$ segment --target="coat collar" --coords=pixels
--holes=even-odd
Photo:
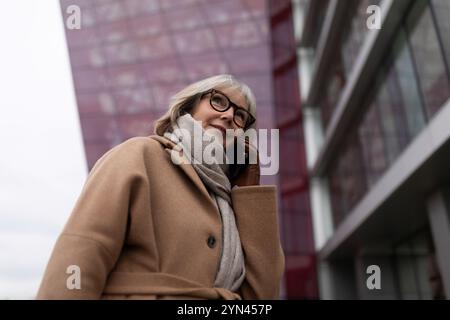
[[[211,197],[204,184],[201,180],[199,176],[191,164],[187,163],[182,163],[175,166],[180,167],[183,172],[187,175],[201,193],[212,206],[216,208],[212,198]],[[162,136],[156,135],[151,135],[149,137],[159,142],[165,149],[170,155],[170,153],[175,145],[175,143],[167,138]]]

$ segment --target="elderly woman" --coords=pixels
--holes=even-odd
[[[217,143],[225,151],[228,145],[225,138],[229,132],[242,132],[255,127],[256,115],[255,99],[249,88],[228,75],[218,75],[189,85],[174,96],[167,113],[155,123],[155,136],[131,138],[108,151],[97,161],[91,171],[70,217],[55,245],[37,295],[37,299],[278,299],[280,284],[285,262],[280,240],[277,219],[276,186],[259,186],[259,163],[232,166],[222,159],[225,153],[216,153],[217,161],[198,161],[192,142],[195,138],[194,131],[210,138],[198,140],[203,152],[209,143]],[[245,152],[257,151],[246,139]],[[188,161],[173,163],[175,153]]]

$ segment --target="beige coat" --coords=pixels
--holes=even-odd
[[[199,177],[190,164],[175,165],[170,159],[168,139],[157,136],[132,138],[111,149],[97,161],[90,173],[69,219],[56,243],[49,261],[37,295],[38,299],[239,299],[279,299],[280,281],[284,270],[285,258],[280,242],[277,219],[276,186],[258,186],[240,187],[232,190],[232,200],[245,258],[246,278],[237,293],[221,288],[214,288],[213,284],[219,265],[222,247],[220,214]],[[68,287],[67,283],[73,283],[75,272],[68,268],[72,265],[79,266],[81,289]]]

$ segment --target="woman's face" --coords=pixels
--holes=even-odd
[[[234,107],[230,107],[226,112],[219,112],[212,108],[210,104],[210,94],[204,96],[196,106],[192,109],[191,114],[194,119],[202,122],[203,130],[214,129],[218,129],[222,130],[231,129],[236,130],[241,129],[233,120]],[[235,89],[227,88],[218,88],[216,89],[225,94],[234,104],[248,110],[245,97],[241,92]],[[222,139],[225,144],[225,132],[223,132]],[[213,130],[215,134],[218,130]]]

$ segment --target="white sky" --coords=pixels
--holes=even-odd
[[[53,246],[77,199],[87,175],[87,170],[78,117],[64,32],[64,23],[58,0],[16,0],[2,1],[0,13],[0,157],[0,299],[33,299],[36,292]]]

